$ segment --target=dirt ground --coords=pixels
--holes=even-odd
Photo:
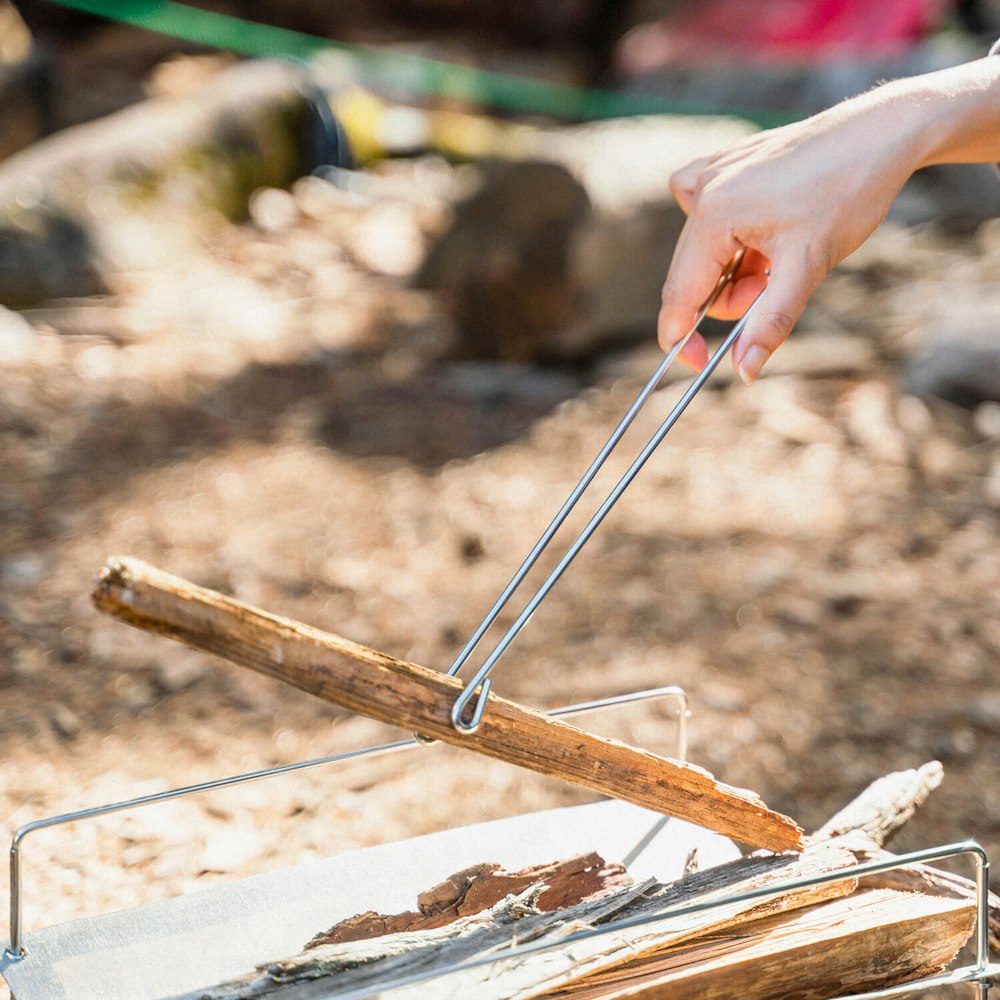
[[[427,665],[445,669],[655,365],[653,344],[622,347],[564,368],[450,361],[448,323],[430,295],[407,288],[408,257],[382,273],[365,265],[365,239],[377,249],[381,222],[344,230],[342,209],[324,209],[312,183],[219,238],[173,269],[125,276],[108,299],[56,303],[7,322],[0,403],[0,812],[8,829],[62,811],[398,738],[400,732],[349,716],[306,695],[101,617],[88,602],[93,579],[108,555],[130,554],[244,600]],[[1000,406],[968,408],[900,391],[902,365],[950,304],[988,301],[1000,261],[1000,229],[988,222],[971,234],[887,227],[825,284],[782,364],[749,390],[724,371],[696,401],[496,670],[497,691],[540,708],[671,683],[685,687],[693,705],[690,758],[813,829],[877,775],[938,758],[947,779],[895,844],[900,851],[973,837],[1000,858],[1000,546]],[[586,800],[585,792],[439,746],[377,761],[315,770],[34,835],[25,846],[25,930],[202,888],[212,883],[461,823]],[[586,724],[656,751],[672,752],[675,705],[661,701],[619,709]],[[636,451],[680,392],[676,382],[656,393],[625,441]],[[450,168],[418,161],[406,167],[416,180]],[[607,490],[625,465],[623,455],[598,480]]]

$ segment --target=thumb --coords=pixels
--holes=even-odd
[[[771,355],[787,338],[801,315],[810,296],[822,278],[802,261],[772,258],[771,276],[755,310],[733,348],[733,362],[738,374],[747,385],[753,382]]]

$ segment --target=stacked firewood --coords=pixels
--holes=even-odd
[[[362,913],[316,935],[298,955],[273,962],[236,981],[192,994],[184,1000],[225,1000],[268,996],[291,1000],[327,996],[437,997],[556,998],[668,997],[673,998],[823,998],[896,985],[942,971],[969,939],[975,924],[973,883],[921,865],[860,878],[849,873],[863,861],[892,859],[882,846],[942,779],[941,765],[934,762],[880,779],[809,839],[804,852],[793,854],[758,853],[663,884],[653,880],[633,885],[622,868],[593,854],[513,873],[488,864],[465,870],[420,895],[417,910],[399,914]],[[504,959],[503,950],[528,942],[544,948]],[[843,870],[840,880],[801,885]],[[773,893],[737,898],[773,887]]]

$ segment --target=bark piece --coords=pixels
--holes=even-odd
[[[566,860],[533,867],[509,873],[496,864],[481,864],[462,870],[418,896],[418,910],[389,915],[368,912],[344,920],[307,942],[305,950],[322,945],[369,939],[399,932],[431,929],[486,910],[510,895],[518,895],[530,889],[538,889],[533,902],[538,912],[553,912],[584,901],[601,898],[633,883],[621,864],[608,864],[594,852]]]
[[[293,685],[349,710],[667,814],[676,816],[754,846],[778,852],[802,847],[802,831],[791,819],[767,808],[754,793],[722,784],[701,768],[663,758],[619,742],[599,737],[506,700],[491,695],[480,728],[473,735],[456,732],[449,714],[462,682],[427,668],[407,663],[329,633],[254,608],[132,559],[113,559],[102,572],[93,596],[97,608],[131,624],[181,641]]]

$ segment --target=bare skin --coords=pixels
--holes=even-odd
[[[884,218],[906,180],[918,168],[940,163],[1000,161],[1000,58],[988,58],[950,69],[889,83],[804,121],[756,134],[710,157],[694,161],[671,176],[670,188],[688,216],[664,285],[658,325],[658,339],[665,350],[686,334],[726,264],[741,247],[748,250],[738,275],[712,308],[712,315],[726,320],[740,317],[763,289],[762,300],[733,349],[733,363],[744,382],[752,382],[775,349],[787,338],[814,290],[834,266],[863,243]],[[680,358],[700,371],[708,359],[705,342],[696,333],[687,344]]]

